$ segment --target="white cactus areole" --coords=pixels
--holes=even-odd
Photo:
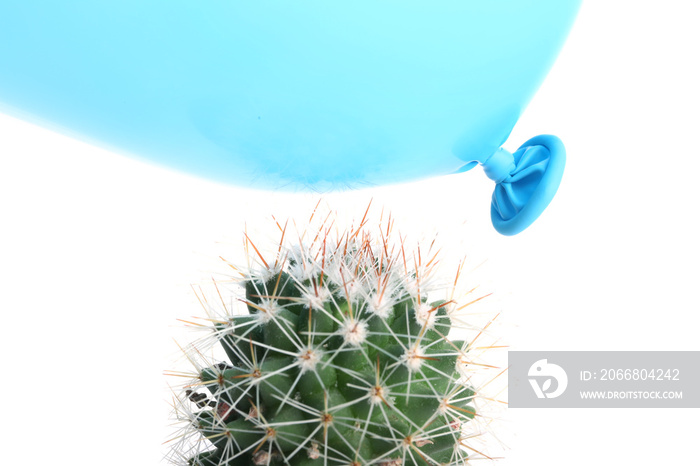
[[[392,241],[393,222],[379,226],[377,235],[371,235],[362,221],[360,228],[339,232],[324,227],[298,235],[289,247],[286,227],[279,227],[282,238],[273,257],[266,259],[246,235],[252,265],[236,269],[239,307],[200,298],[209,316],[194,327],[206,334],[184,350],[195,371],[171,374],[191,378],[176,391],[174,412],[180,426],[167,459],[174,463],[193,466],[254,465],[322,466],[465,465],[470,459],[486,457],[469,443],[481,434],[484,422],[478,408],[483,401],[471,379],[471,371],[483,367],[472,362],[474,341],[454,338],[468,326],[464,317],[466,307],[480,300],[471,296],[465,305],[454,298],[455,286],[442,286],[434,277],[439,258],[430,251],[408,251],[403,242]],[[430,303],[427,296],[441,291],[447,299]],[[206,356],[216,348],[222,356],[217,360]]]

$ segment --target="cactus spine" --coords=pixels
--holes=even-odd
[[[470,346],[466,341],[450,339],[452,329],[463,324],[458,314],[462,306],[451,300],[428,302],[428,295],[437,285],[433,279],[437,258],[409,252],[390,241],[387,227],[376,242],[362,227],[333,238],[323,229],[309,245],[289,247],[281,240],[274,261],[266,261],[252,242],[246,241],[258,263],[240,274],[241,306],[248,311],[236,313],[228,305],[218,314],[206,303],[210,316],[202,346],[218,346],[223,357],[217,362],[207,359],[196,345],[185,351],[196,370],[176,400],[179,419],[185,421],[184,431],[172,457],[181,464],[202,466],[247,465],[334,466],[463,465],[473,450],[465,448],[464,427],[474,420],[476,394],[465,377]]]

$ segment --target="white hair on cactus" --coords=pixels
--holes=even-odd
[[[387,319],[390,314],[390,312],[395,303],[392,299],[384,295],[377,293],[375,293],[370,299],[368,303],[368,311],[378,316],[383,319]]]
[[[425,358],[425,352],[423,348],[417,345],[415,345],[406,349],[401,361],[406,365],[411,372],[415,372],[419,371],[422,365]]]
[[[357,320],[353,318],[349,318],[342,322],[339,327],[338,333],[343,336],[345,342],[353,346],[359,346],[365,342],[367,337],[367,323],[361,320]]]
[[[436,316],[436,310],[430,305],[426,303],[419,303],[415,308],[415,320],[421,327],[425,327],[429,329],[433,329],[435,324]]]
[[[289,265],[287,270],[291,277],[292,276],[295,281],[299,282],[303,282],[310,278],[311,278],[311,274],[307,274],[306,270],[303,264],[298,262]]]
[[[369,400],[372,405],[378,405],[382,403],[386,403],[389,398],[390,400],[389,392],[388,388],[381,385],[377,385],[370,388],[369,393]]]
[[[255,275],[257,279],[259,279],[262,283],[266,283],[279,274],[281,270],[281,266],[278,264],[274,264],[266,266],[261,266],[257,271]]]
[[[258,318],[261,323],[265,324],[269,322],[274,319],[282,308],[279,305],[276,299],[261,298],[260,304],[257,305],[261,312],[257,313]]]
[[[331,293],[325,286],[313,285],[303,290],[301,300],[308,309],[316,309],[320,310],[324,309],[324,305],[331,299]]]
[[[349,282],[345,283],[345,289],[347,293],[347,298],[352,302],[356,301],[358,297],[362,292],[362,287],[357,280],[353,278]]]
[[[415,299],[417,298],[420,289],[418,280],[414,277],[407,277],[404,281],[403,285],[406,292],[409,296]]]
[[[448,413],[449,405],[449,401],[447,398],[443,398],[440,402],[438,409],[438,413],[441,415],[445,415]]]
[[[299,245],[295,245],[287,249],[287,260],[288,264],[287,271],[294,279],[298,283],[302,283],[310,280],[316,276],[318,272],[318,266],[309,254],[311,253],[304,249]]]
[[[322,357],[322,352],[316,348],[308,347],[303,349],[301,353],[297,356],[301,370],[301,374],[307,371],[313,371],[316,367]]]

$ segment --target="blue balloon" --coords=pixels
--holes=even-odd
[[[581,0],[254,0],[61,0],[6,0],[0,3],[0,110],[123,152],[217,180],[255,188],[332,190],[392,183],[469,170],[480,163],[497,185],[492,201],[493,224],[504,234],[514,234],[528,226],[551,200],[563,172],[564,148],[553,135],[534,138],[513,154],[500,148],[555,59],[574,20]]]

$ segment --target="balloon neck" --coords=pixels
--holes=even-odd
[[[502,182],[509,177],[512,172],[516,167],[514,157],[512,153],[502,148],[500,148],[485,161],[481,164],[487,177],[498,184]]]

